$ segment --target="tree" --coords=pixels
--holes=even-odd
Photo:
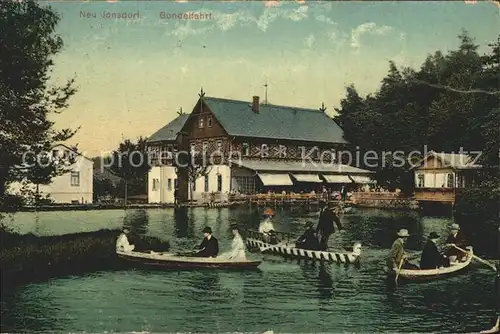
[[[123,179],[124,185],[124,194],[125,206],[127,203],[128,193],[130,184],[134,187],[134,191],[137,191],[137,188],[144,189],[147,182],[147,175],[151,167],[149,156],[147,152],[146,140],[142,137],[139,137],[136,143],[133,142],[128,139],[119,144],[119,148],[113,152],[109,169],[113,174]]]
[[[48,119],[51,114],[62,112],[67,107],[69,98],[76,92],[73,78],[62,86],[50,86],[48,83],[53,65],[52,57],[60,51],[64,41],[54,32],[60,17],[49,7],[43,7],[33,1],[1,1],[0,6],[0,73],[0,207],[10,201],[6,192],[8,185],[13,182],[28,179],[45,181],[53,176],[52,170],[41,171],[35,166],[27,168],[25,159],[28,152],[40,153],[40,148],[46,149],[71,138],[77,130],[66,129],[58,130],[54,129],[54,123]]]
[[[197,152],[178,152],[174,160],[174,164],[177,168],[177,174],[179,179],[184,175],[186,176],[188,184],[188,200],[192,201],[193,186],[197,179],[208,174],[211,170],[212,166],[206,162],[206,156]]]

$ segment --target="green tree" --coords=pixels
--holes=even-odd
[[[47,170],[42,171],[36,166],[27,169],[23,160],[28,152],[36,152],[71,138],[77,131],[69,129],[55,130],[53,122],[48,119],[51,114],[62,112],[67,107],[69,98],[76,92],[73,78],[61,87],[49,85],[50,74],[54,64],[52,58],[62,49],[63,41],[54,31],[60,17],[50,7],[42,6],[33,1],[9,1],[0,1],[0,72],[0,207],[11,201],[6,194],[8,184],[25,179],[49,179],[53,174]]]
[[[147,183],[147,175],[151,167],[151,162],[147,150],[145,138],[139,137],[137,142],[133,142],[127,138],[124,142],[120,143],[118,149],[114,151],[111,157],[111,163],[109,169],[113,174],[121,178],[123,182],[125,205],[127,204],[127,200],[129,193],[129,188],[132,186],[133,191],[136,192],[142,190],[142,194],[145,191]]]

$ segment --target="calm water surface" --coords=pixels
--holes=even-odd
[[[426,283],[402,285],[396,290],[387,287],[382,269],[396,230],[407,227],[412,235],[407,246],[412,252],[421,248],[426,236],[432,231],[444,234],[451,219],[422,217],[414,213],[392,212],[359,208],[352,214],[341,217],[347,233],[333,235],[330,241],[332,246],[341,248],[351,246],[357,239],[364,244],[361,267],[324,266],[288,261],[268,255],[258,271],[239,272],[223,271],[160,271],[130,270],[90,273],[82,277],[65,277],[17,288],[2,305],[2,331],[61,331],[114,332],[137,331],[166,332],[254,332],[270,330],[277,332],[454,332],[475,331],[489,327],[495,313],[494,276],[490,270],[475,263],[467,273],[447,279]],[[230,223],[236,222],[243,228],[257,228],[260,218],[258,211],[247,209],[206,209],[198,208],[183,212],[171,210],[135,210],[21,213],[12,218],[20,233],[34,232],[42,236],[131,226],[141,233],[157,236],[171,241],[173,248],[183,249],[201,241],[201,229],[206,225],[211,226],[220,242],[222,251],[228,249],[231,241]],[[279,211],[275,219],[276,229],[299,233],[307,220],[317,221],[312,213]]]

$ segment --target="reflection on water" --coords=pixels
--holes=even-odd
[[[474,263],[467,273],[446,279],[420,284],[400,284],[396,290],[388,288],[383,270],[388,250],[399,228],[408,228],[411,234],[408,249],[418,250],[430,231],[444,232],[452,220],[445,218],[421,217],[414,213],[358,209],[352,214],[340,217],[347,232],[333,234],[330,245],[336,248],[350,247],[357,239],[363,243],[361,266],[326,265],[266,256],[259,271],[149,271],[141,270],[107,271],[79,277],[59,278],[48,282],[24,286],[2,303],[2,331],[51,331],[124,332],[137,331],[172,332],[262,332],[268,330],[287,332],[402,332],[406,331],[437,332],[477,331],[490,324],[495,309],[494,274],[488,269]],[[227,250],[231,242],[230,223],[237,223],[241,229],[256,228],[262,218],[262,209],[252,208],[222,209],[163,209],[64,213],[39,213],[38,224],[35,215],[16,216],[25,230],[38,228],[41,233],[68,233],[105,227],[126,225],[143,234],[153,235],[170,241],[173,249],[190,248],[202,240],[202,227],[209,225],[220,243],[221,252]],[[301,233],[307,220],[318,221],[314,214],[301,207],[291,210],[278,210],[273,222],[277,230]]]

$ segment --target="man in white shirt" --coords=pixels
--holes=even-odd
[[[125,228],[124,227],[123,231],[118,238],[116,244],[116,250],[119,251],[126,252],[130,252],[134,250],[135,249],[135,245],[131,245],[128,240],[127,235],[130,233],[129,229]]]

